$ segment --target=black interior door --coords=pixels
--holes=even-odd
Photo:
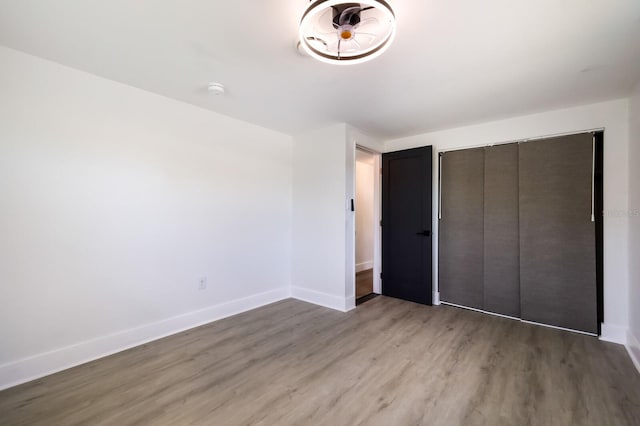
[[[432,146],[383,154],[382,219],[382,291],[384,295],[428,305],[432,304],[432,150]]]

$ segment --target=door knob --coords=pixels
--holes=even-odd
[[[431,232],[429,230],[425,230],[421,232],[417,232],[416,235],[427,236],[425,237],[431,236]]]

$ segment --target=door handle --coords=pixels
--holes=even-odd
[[[425,230],[421,232],[417,232],[416,235],[419,235],[427,237],[431,236],[431,232],[429,230]]]

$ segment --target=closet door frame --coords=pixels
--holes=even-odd
[[[593,131],[595,140],[594,173],[594,204],[596,237],[596,268],[597,298],[598,336],[602,333],[601,327],[604,320],[604,257],[603,253],[604,241],[604,130]]]
[[[598,335],[601,335],[601,326],[605,319],[604,308],[604,258],[603,254],[604,238],[604,134],[605,128],[592,128],[587,130],[553,134],[493,143],[467,145],[446,149],[438,150],[436,154],[438,159],[437,166],[438,170],[437,177],[437,215],[434,219],[434,229],[438,229],[438,235],[440,234],[439,221],[442,209],[442,172],[441,155],[447,152],[506,144],[535,142],[535,141],[585,133],[594,134],[595,142],[594,204],[596,229],[596,266],[597,300]],[[439,303],[481,312],[500,317],[504,317],[522,321],[521,319],[470,307],[456,305],[443,301]],[[438,240],[435,263],[439,266],[440,246]],[[441,290],[438,270],[436,277],[436,286],[439,295]],[[583,334],[591,334],[576,330],[567,330]],[[554,328],[559,327],[548,326]]]

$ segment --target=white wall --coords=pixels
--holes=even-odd
[[[374,162],[373,155],[364,153],[363,155],[359,150],[356,157],[356,192],[355,199],[356,215],[355,219],[356,231],[356,254],[355,259],[357,272],[373,268],[374,250]],[[369,157],[358,161],[358,155]]]
[[[292,138],[275,132],[0,47],[0,299],[0,388],[226,315],[288,297],[291,276],[292,170]],[[198,291],[199,277],[208,277],[208,289]],[[344,175],[344,161],[336,163],[335,172]],[[324,259],[316,258],[320,270]]]
[[[392,151],[430,145],[437,151],[524,139],[534,137],[605,127],[604,156],[604,207],[605,211],[604,224],[604,320],[602,332],[602,339],[625,343],[628,320],[628,293],[629,271],[628,241],[629,221],[626,214],[619,215],[614,212],[626,212],[628,207],[629,168],[628,157],[628,101],[624,99],[508,119],[424,134],[385,142],[385,151]],[[434,196],[433,203],[435,223],[434,228],[434,283],[437,283],[437,231],[437,154],[434,153]]]
[[[293,161],[293,246],[292,295],[300,299],[341,310],[348,310],[345,287],[347,251],[345,241],[347,219],[350,214],[347,203],[347,175],[346,171],[347,155],[346,124],[338,124],[300,134],[294,138]]]
[[[350,210],[350,200],[355,197],[355,148],[357,144],[373,150],[383,149],[383,145],[375,139],[348,125],[341,123],[310,131],[294,137],[293,174],[293,238],[292,297],[343,311],[355,308],[355,215]]]
[[[629,165],[630,169],[629,184],[629,249],[630,263],[629,320],[628,346],[638,369],[640,370],[640,264],[639,260],[640,248],[640,81],[634,91],[630,100],[629,113]]]

